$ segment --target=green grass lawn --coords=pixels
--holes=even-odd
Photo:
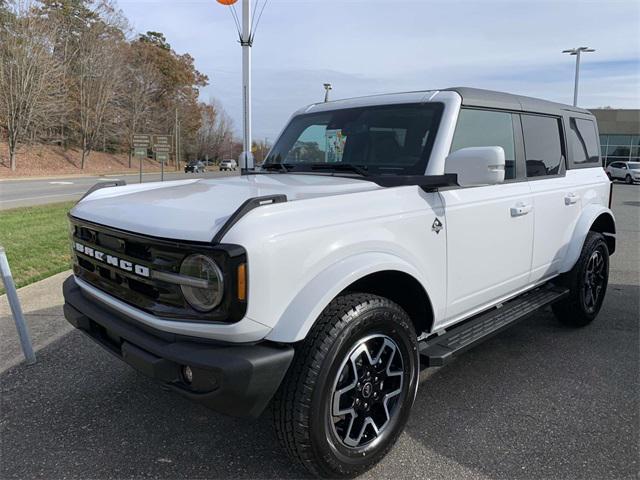
[[[18,288],[71,268],[67,213],[76,202],[68,202],[41,206],[21,208],[0,211],[0,244],[5,248],[15,283]],[[0,280],[0,294],[5,292]]]

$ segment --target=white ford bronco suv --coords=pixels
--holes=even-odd
[[[615,223],[610,207],[611,184],[601,165],[596,122],[587,110],[520,96],[468,88],[381,95],[311,105],[294,114],[259,170],[234,177],[113,186],[90,191],[70,212],[74,275],[64,283],[65,315],[69,322],[128,364],[180,394],[229,415],[259,416],[269,405],[278,437],[289,454],[314,474],[327,477],[355,476],[379,461],[393,445],[407,421],[418,388],[420,367],[441,366],[458,354],[540,308],[550,306],[560,321],[570,326],[587,326],[600,311],[607,286],[610,256],[615,251]]]

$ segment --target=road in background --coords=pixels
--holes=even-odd
[[[560,325],[547,308],[460,356],[443,368],[423,370],[415,406],[403,434],[388,456],[362,478],[511,480],[548,479],[637,480],[640,438],[639,352],[640,270],[640,187],[618,184],[614,186],[614,212],[617,218],[618,244],[611,261],[610,283],[603,308],[595,323],[577,330]],[[38,352],[38,363],[33,366],[18,365],[0,374],[0,419],[0,478],[113,479],[310,478],[305,472],[288,459],[277,443],[268,413],[256,421],[222,416],[166,390],[124,364],[75,330]]]
[[[125,180],[127,184],[139,184],[139,174],[125,174],[123,175],[91,176],[81,177],[51,178],[4,180],[0,181],[0,210],[12,208],[76,200],[80,198],[87,190],[97,183],[119,179]],[[199,174],[176,172],[165,172],[164,177],[165,181],[198,178],[213,178],[237,174],[239,172],[220,172],[216,171]],[[160,181],[160,172],[156,173],[143,173],[143,183]]]

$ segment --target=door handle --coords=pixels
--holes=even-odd
[[[577,203],[580,197],[577,195],[573,193],[569,193],[564,197],[565,203],[566,206],[572,205]]]
[[[516,217],[525,215],[531,212],[532,208],[532,206],[533,205],[521,202],[510,208],[511,215],[512,217]]]

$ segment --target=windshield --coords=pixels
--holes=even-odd
[[[631,169],[640,169],[640,162],[628,162],[628,168]]]
[[[326,112],[300,115],[292,119],[266,159],[263,168],[275,164],[283,165],[283,170],[303,171],[321,167],[325,170],[336,170],[345,171],[344,166],[355,166],[354,172],[365,173],[393,173],[405,175],[417,175],[424,174],[443,108],[438,102],[419,105],[391,105],[345,109]]]

